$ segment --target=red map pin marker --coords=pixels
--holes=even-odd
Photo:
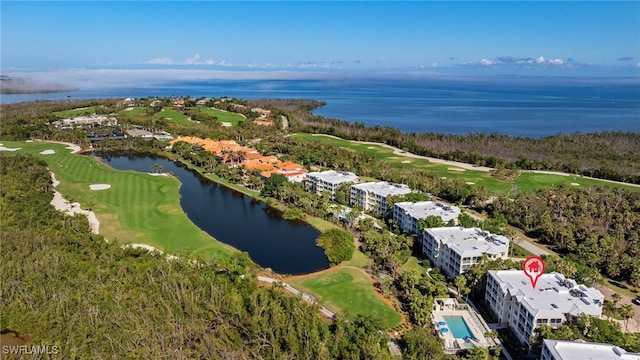
[[[535,289],[538,280],[545,270],[545,263],[540,257],[536,256],[530,256],[524,261],[523,266],[523,270],[525,274],[530,280],[534,289]]]

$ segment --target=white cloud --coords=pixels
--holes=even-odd
[[[200,56],[199,54],[195,54],[192,58],[185,59],[184,64],[187,65],[198,65],[203,63],[200,60]]]
[[[539,56],[538,58],[532,58],[526,57],[520,58],[509,56],[500,56],[500,57],[489,59],[491,58],[483,58],[478,62],[464,63],[464,65],[481,65],[486,66],[501,65],[505,66],[514,65],[528,66],[533,65],[566,65],[566,62],[563,60],[558,58],[554,59],[547,59],[543,56]]]
[[[168,57],[159,57],[155,58],[142,62],[143,64],[154,65],[219,65],[214,59],[210,57],[205,60],[203,60],[200,54],[195,54],[193,57],[185,59],[184,61],[175,61]]]
[[[431,67],[436,68],[438,67],[438,63],[437,62],[433,62],[431,65]]]
[[[155,58],[145,61],[144,64],[161,65],[170,65],[174,64],[173,60],[171,58],[165,57],[157,57],[159,58]]]
[[[489,59],[485,58],[484,58],[480,60],[480,64],[487,66],[489,66],[494,64],[497,63]]]

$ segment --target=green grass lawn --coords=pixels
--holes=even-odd
[[[640,191],[640,188],[629,185],[611,183],[595,179],[585,178],[578,176],[566,176],[550,174],[527,173],[523,173],[515,180],[514,185],[518,186],[523,191],[530,192],[537,188],[555,188],[561,185],[583,187],[591,186],[591,185],[615,187],[622,188],[632,191]]]
[[[534,254],[524,248],[513,241],[511,241],[509,245],[511,248],[511,255],[512,257],[516,257],[525,258],[534,255]]]
[[[23,149],[5,155],[23,154],[27,153],[37,155],[47,162],[48,166],[61,183],[55,188],[67,198],[81,203],[84,209],[90,203],[100,222],[100,231],[108,240],[117,240],[124,243],[141,243],[154,246],[169,253],[185,250],[192,254],[202,254],[226,257],[234,251],[231,247],[216,240],[194,225],[182,210],[179,201],[179,181],[174,178],[130,171],[122,171],[111,168],[92,157],[73,154],[61,144],[38,142],[31,143],[4,141],[4,146],[12,148],[19,147]],[[94,191],[89,190],[89,184],[108,184],[112,187],[106,190]],[[52,149],[56,154],[41,156],[40,151]]]
[[[410,256],[406,262],[400,267],[401,271],[414,271],[422,274],[426,273],[427,269],[420,264],[420,260],[416,257],[414,256]]]
[[[154,115],[155,117],[160,118],[165,118],[171,121],[182,124],[187,125],[192,124],[192,123],[187,116],[175,110],[171,107],[164,107],[162,111]]]
[[[230,123],[234,126],[237,126],[240,121],[244,121],[246,119],[242,115],[235,113],[223,111],[215,108],[204,107],[200,107],[200,111],[206,114],[217,117],[220,122],[225,122]]]
[[[376,159],[388,161],[391,167],[396,169],[413,170],[422,169],[436,176],[454,179],[459,179],[465,182],[472,183],[471,186],[484,186],[490,193],[513,194],[520,192],[531,192],[537,188],[556,188],[560,185],[575,186],[585,186],[594,185],[623,188],[633,191],[640,191],[640,187],[612,183],[595,179],[584,178],[577,176],[565,176],[549,174],[523,173],[512,183],[505,182],[492,177],[488,172],[475,170],[467,170],[451,165],[433,163],[425,159],[416,159],[394,154],[393,150],[379,145],[363,144],[347,140],[334,138],[326,136],[316,136],[309,134],[293,134],[292,139],[307,141],[316,141],[335,146],[373,155]]]
[[[358,315],[368,315],[380,319],[386,328],[391,328],[399,324],[402,320],[401,316],[388,305],[376,296],[375,290],[367,275],[357,269],[349,268],[340,268],[309,278],[292,281],[291,284],[295,287],[312,294],[325,306],[339,313],[344,312],[349,318]]]
[[[364,268],[373,264],[373,261],[369,258],[363,253],[360,250],[356,249],[353,254],[352,258],[350,260],[346,261],[343,262],[342,265],[347,266],[352,266],[364,269]]]
[[[55,112],[53,113],[56,117],[61,119],[78,117],[83,116],[88,116],[94,114],[96,110],[96,106],[92,106],[90,107],[86,107],[68,110]]]

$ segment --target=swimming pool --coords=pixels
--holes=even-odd
[[[444,320],[445,320],[454,337],[454,338],[458,338],[462,339],[467,338],[474,338],[473,334],[468,326],[462,316],[444,316]]]

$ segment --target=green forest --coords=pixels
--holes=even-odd
[[[50,175],[45,163],[32,156],[2,156],[0,218],[1,234],[0,271],[2,291],[0,327],[33,335],[33,345],[58,345],[61,358],[140,358],[273,359],[292,358],[315,359],[382,359],[389,356],[384,335],[378,331],[380,325],[375,320],[359,317],[351,322],[340,321],[330,324],[305,302],[278,289],[258,286],[252,265],[246,254],[238,253],[228,260],[200,259],[195,263],[186,257],[169,261],[163,256],[138,249],[122,248],[118,243],[105,241],[102,236],[91,234],[86,218],[65,216],[50,205],[52,190]]]

